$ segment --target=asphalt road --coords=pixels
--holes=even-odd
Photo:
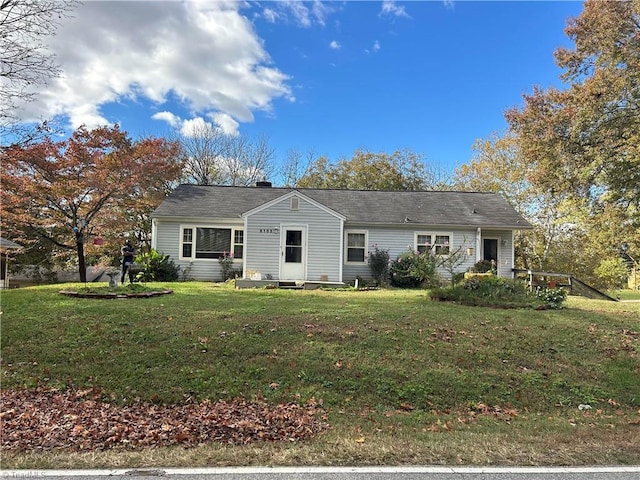
[[[11,478],[33,478],[48,477],[44,480],[103,480],[105,476],[122,480],[388,480],[574,480],[640,480],[640,465],[630,467],[593,467],[566,468],[562,467],[542,468],[525,467],[521,468],[446,467],[277,467],[251,467],[196,469],[151,469],[127,470],[0,470],[0,477]]]

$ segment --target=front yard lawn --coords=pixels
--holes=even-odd
[[[100,400],[123,408],[144,403],[167,407],[205,401],[257,400],[272,406],[318,402],[331,428],[304,440],[279,442],[261,441],[232,446],[218,442],[158,448],[123,448],[79,454],[66,450],[3,450],[2,468],[61,468],[292,464],[504,464],[640,464],[640,303],[618,303],[569,298],[565,310],[501,310],[433,302],[425,290],[330,291],[236,290],[228,284],[186,282],[150,286],[175,292],[163,297],[103,301],[62,296],[59,291],[81,285],[51,285],[2,292],[2,390],[46,388],[100,391]]]

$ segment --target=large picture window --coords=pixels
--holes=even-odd
[[[366,244],[367,246],[366,232],[346,232],[346,262],[351,263],[364,263],[366,258]]]
[[[240,229],[209,227],[183,227],[182,232],[181,253],[183,258],[210,259],[217,259],[225,255],[233,254],[234,258],[243,258],[244,242],[244,232]]]

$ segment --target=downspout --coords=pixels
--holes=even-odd
[[[243,235],[244,235],[243,255],[242,272],[242,278],[245,279],[247,278],[246,273],[247,268],[248,244],[248,216],[244,216],[244,220],[243,225],[244,231]]]
[[[345,255],[344,248],[344,220],[340,219],[340,233],[339,264],[339,277],[338,281],[343,283],[343,275],[344,253]]]
[[[154,218],[152,218],[151,229],[151,233],[152,237],[151,240],[151,247],[153,250],[157,250],[157,220]]]
[[[515,266],[515,249],[514,236],[514,232],[515,231],[511,230],[511,278],[515,278],[515,274],[514,270]]]

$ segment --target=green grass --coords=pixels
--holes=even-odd
[[[319,399],[327,410],[334,432],[299,448],[297,460],[289,457],[291,447],[259,446],[254,457],[240,456],[241,462],[260,462],[265,449],[284,448],[281,463],[390,463],[389,451],[403,463],[439,463],[432,458],[435,444],[452,449],[439,455],[449,463],[591,463],[640,462],[637,422],[640,400],[640,303],[618,303],[569,298],[566,309],[557,311],[505,310],[462,306],[430,301],[427,291],[382,290],[361,292],[342,291],[234,290],[229,284],[195,283],[148,285],[175,290],[173,295],[141,299],[100,300],[65,297],[57,292],[80,285],[33,287],[2,292],[2,388],[31,387],[44,384],[59,387],[97,387],[115,401],[125,403],[140,399],[168,403],[183,402],[187,397],[212,400],[260,396],[272,403]],[[572,436],[571,429],[586,437],[585,448],[566,448],[564,457],[545,456],[542,450]],[[475,444],[479,435],[515,441],[513,448],[492,453]],[[474,414],[479,403],[517,411],[512,418]],[[9,456],[11,465],[60,465],[49,457],[29,460],[24,456]],[[232,463],[238,450],[217,452],[205,464]],[[316,448],[325,452],[342,442],[350,446],[318,459]],[[453,457],[462,442],[468,450],[458,461]],[[521,458],[522,449],[534,448],[528,461]],[[399,451],[403,442],[413,445],[411,453]],[[365,437],[367,452],[358,449],[361,443],[350,443]],[[582,413],[576,406],[588,403],[593,409]],[[618,442],[615,455],[611,453],[611,442]],[[151,453],[144,464],[155,464]],[[69,463],[84,466],[85,459]],[[121,460],[106,459],[108,466]]]
[[[635,290],[635,291],[626,289],[628,290],[618,290],[614,292],[614,296],[624,301],[625,300],[633,300],[640,301],[640,290]]]

